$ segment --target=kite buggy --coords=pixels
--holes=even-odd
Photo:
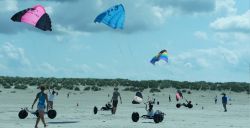
[[[98,111],[112,111],[112,107],[113,108],[110,102],[106,103],[108,104],[105,104],[105,106],[101,107],[102,108],[98,110],[98,109],[95,105],[93,109],[94,114],[97,114]]]
[[[193,108],[193,105],[191,101],[186,100],[187,103],[184,103],[180,104],[182,103],[178,103],[177,102],[176,107],[179,108],[182,106],[192,109],[190,108]]]
[[[161,110],[156,110],[154,113],[153,108],[153,104],[150,102],[148,102],[148,104],[149,108],[147,110],[147,105],[145,102],[146,107],[147,115],[144,115],[140,116],[138,112],[133,112],[131,117],[133,122],[138,122],[139,120],[139,118],[148,119],[153,119],[155,123],[159,123],[163,121],[165,115],[166,114],[160,111]]]
[[[25,119],[28,115],[28,113],[30,113],[36,116],[37,118],[39,115],[38,110],[34,111],[31,111],[27,108],[23,108],[19,111],[18,116],[20,119]],[[52,110],[52,109],[47,112],[44,113],[47,114],[50,119],[54,119],[55,118],[57,114],[56,110]]]

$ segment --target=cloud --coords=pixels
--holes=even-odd
[[[214,34],[215,40],[219,42],[219,43],[234,44],[239,45],[237,46],[242,46],[242,44],[246,44],[246,43],[250,42],[250,37],[248,33],[236,32],[215,32]]]
[[[198,31],[197,30],[194,34],[195,37],[199,39],[206,40],[208,39],[207,34],[206,32]]]
[[[172,60],[175,65],[180,65],[178,66],[184,65],[184,66],[189,68],[191,67],[195,69],[212,69],[222,67],[226,65],[236,65],[239,63],[240,55],[241,54],[235,54],[238,52],[234,52],[238,50],[232,50],[222,47],[216,47],[218,48],[200,49],[194,50],[187,52],[182,53],[178,55]]]
[[[80,72],[87,73],[94,71],[93,70],[89,65],[85,64],[82,64],[75,67],[77,68],[74,68]]]
[[[15,68],[22,67],[29,67],[31,64],[28,58],[26,57],[24,49],[16,47],[13,44],[9,43],[4,43],[0,48],[0,54],[1,62],[5,64],[6,66]]]
[[[71,27],[70,26],[66,27],[64,27],[60,25],[55,25],[55,31],[57,31],[57,33],[65,34],[73,36],[87,36],[91,34],[88,32],[86,32],[75,30]]]
[[[43,72],[51,73],[52,72],[56,72],[57,70],[55,67],[47,62],[45,62],[39,66],[39,69]]]
[[[222,15],[233,15],[237,13],[237,8],[235,7],[236,3],[235,0],[216,0],[215,13]]]
[[[185,67],[192,68],[194,66],[189,62],[188,62],[184,64]]]
[[[38,0],[41,1],[54,2],[62,2],[60,3],[67,2],[76,2],[80,0]]]
[[[176,10],[176,12],[178,12],[186,14],[202,13],[207,12],[212,12],[214,10],[215,6],[215,0],[183,0],[155,0],[157,1],[153,1],[156,5],[165,8],[172,8]]]
[[[52,6],[48,6],[44,7],[46,11],[47,14],[52,15],[53,15],[54,9]]]
[[[96,63],[97,67],[103,70],[107,70],[109,68],[107,66],[101,63]]]
[[[8,69],[8,67],[0,63],[0,70],[2,71]]]
[[[216,19],[214,22],[210,23],[210,27],[216,30],[217,31],[235,32],[250,33],[250,10],[249,10],[244,13],[245,14],[239,15],[233,15],[229,16]]]
[[[1,8],[0,9],[0,13],[3,12],[13,11],[17,11],[18,9],[18,2],[15,0],[1,0],[0,2]]]
[[[204,68],[209,68],[211,66],[208,61],[207,59],[201,58],[196,58],[196,61],[198,65]]]

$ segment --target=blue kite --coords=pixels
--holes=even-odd
[[[100,14],[95,18],[94,22],[103,23],[113,28],[114,29],[118,28],[123,29],[125,18],[125,10],[123,5],[121,4],[117,5],[116,5],[110,8],[106,11]]]

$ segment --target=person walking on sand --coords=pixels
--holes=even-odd
[[[118,96],[120,98],[120,102],[122,105],[122,99],[120,93],[118,92],[118,88],[114,88],[114,90],[113,95],[111,100],[113,108],[112,109],[112,114],[115,114],[117,109],[118,100]]]
[[[226,109],[227,102],[227,98],[225,93],[221,94],[223,95],[222,99],[223,109],[224,107],[224,112],[227,112],[227,107]]]
[[[169,93],[169,102],[171,102],[171,95]]]
[[[31,108],[33,109],[34,105],[38,99],[37,109],[39,114],[39,116],[37,118],[35,126],[35,128],[38,128],[38,124],[41,118],[43,125],[44,123],[44,127],[45,127],[47,126],[45,122],[44,115],[46,106],[45,104],[45,100],[47,105],[48,103],[48,98],[47,94],[44,93],[45,88],[44,86],[40,86],[40,90],[42,90],[38,93],[37,94]],[[47,112],[48,110],[48,105],[47,107]]]

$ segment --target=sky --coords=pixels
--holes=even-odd
[[[87,78],[121,78],[135,80],[157,80],[161,79],[166,80],[191,81],[228,82],[234,81],[239,82],[250,82],[250,0],[0,0],[0,76],[48,77]],[[52,31],[43,31],[25,23],[12,22],[10,18],[17,12],[34,6],[39,4],[44,6],[52,21]],[[124,29],[113,29],[103,24],[93,23],[96,16],[110,7],[117,4],[123,4],[125,9],[125,20]],[[169,62],[160,61],[156,65],[152,65],[150,61],[157,53],[164,49],[168,51]]]

